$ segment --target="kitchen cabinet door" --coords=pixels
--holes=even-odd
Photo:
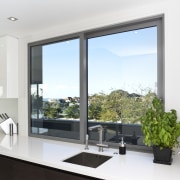
[[[13,178],[13,160],[9,159],[5,158],[7,157],[0,156],[0,179],[5,180],[12,180]]]
[[[5,36],[0,38],[0,98],[17,98],[18,96],[18,40],[15,38],[9,36]]]
[[[0,179],[5,180],[66,180],[64,179],[71,180],[97,180],[99,179],[95,178],[65,171],[58,169],[53,168],[41,165],[34,163],[29,162],[20,160],[19,159],[11,158],[6,156],[0,155]]]

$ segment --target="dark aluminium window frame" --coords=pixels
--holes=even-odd
[[[31,43],[28,44],[28,132],[29,136],[42,138],[58,140],[77,143],[83,144],[85,141],[85,136],[87,133],[87,127],[88,123],[87,119],[88,115],[87,109],[88,109],[88,71],[87,48],[87,39],[90,38],[95,37],[117,33],[133,30],[149,27],[157,26],[157,70],[157,94],[160,98],[164,99],[165,90],[164,89],[165,80],[164,79],[164,15],[157,15],[157,16],[140,19],[134,21],[118,24],[113,25],[81,32],[53,38],[40,41]],[[31,133],[31,114],[30,116],[31,108],[30,89],[31,85],[30,79],[31,71],[30,67],[31,63],[31,51],[32,47],[37,46],[46,45],[52,43],[64,41],[74,39],[79,37],[80,43],[79,51],[80,55],[80,59],[79,63],[80,69],[80,108],[80,140],[71,139],[56,137],[40,135],[35,134]],[[134,145],[129,145],[128,147],[133,149],[140,150],[144,149],[147,150],[145,147]],[[112,146],[118,146],[118,144],[113,143]]]

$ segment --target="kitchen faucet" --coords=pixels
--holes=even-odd
[[[99,152],[103,152],[103,147],[104,147],[108,148],[109,146],[105,144],[103,144],[102,140],[103,142],[103,135],[104,127],[103,129],[102,125],[94,125],[96,126],[92,126],[88,128],[90,131],[95,130],[93,129],[98,129],[99,135],[99,142],[100,143],[96,144],[99,148]]]

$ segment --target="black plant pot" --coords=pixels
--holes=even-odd
[[[169,165],[171,165],[172,161],[172,149],[168,148],[159,149],[161,148],[157,146],[153,146],[154,160],[153,162],[156,163],[164,164]]]

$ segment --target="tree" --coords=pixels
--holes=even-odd
[[[65,110],[66,116],[66,117],[71,118],[76,118],[74,119],[79,118],[80,114],[79,105],[75,104],[74,104],[70,106]]]
[[[105,99],[106,95],[103,93],[98,93],[100,94],[95,94],[91,96],[89,96],[89,99],[90,103],[89,101],[88,112],[88,118],[91,119],[100,120],[100,116],[102,109],[102,105]]]
[[[44,115],[49,118],[58,118],[59,117],[59,113],[63,112],[62,111],[59,103],[57,102],[48,102],[50,103],[46,104],[46,108],[44,110]]]
[[[124,91],[120,90],[115,90],[117,91],[112,91],[108,96],[107,94],[104,102],[102,106],[102,111],[101,116],[102,120],[107,120],[115,122],[121,120],[122,122],[122,115],[125,115],[124,109],[127,109],[128,99],[128,93]],[[112,119],[107,119],[110,117]]]
[[[100,114],[102,109],[100,104],[95,103],[91,103],[89,106],[88,111],[88,118],[91,119],[99,120],[100,118]]]
[[[112,122],[119,120],[119,116],[118,115],[115,111],[108,110],[104,112],[102,110],[101,117],[101,121],[114,121]]]
[[[140,118],[144,113],[147,108],[151,105],[153,97],[156,95],[150,91],[144,96],[139,95],[134,93],[133,94],[129,94],[128,92],[121,90],[114,90],[108,95],[103,94],[105,93],[95,94],[89,98],[88,118],[95,119],[101,121],[111,121],[115,122],[120,121],[123,123],[140,123]]]

